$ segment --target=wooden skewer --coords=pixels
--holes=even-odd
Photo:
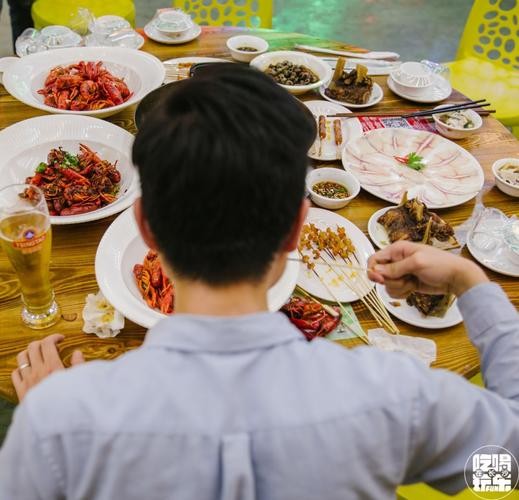
[[[362,271],[366,272],[368,271],[372,271],[372,269],[365,267],[360,266],[355,266],[351,264],[347,263],[342,264],[338,262],[331,263],[323,262],[313,262],[317,265],[325,266],[330,267],[346,268],[348,269]],[[286,260],[295,261],[305,263],[301,258],[290,257]]]

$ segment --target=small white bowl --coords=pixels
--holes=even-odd
[[[231,53],[232,58],[240,62],[249,62],[256,57],[268,51],[269,45],[263,38],[247,35],[240,35],[229,38],[226,43]],[[250,51],[243,51],[238,49],[245,46],[256,49],[254,52]]]
[[[474,126],[471,128],[464,128],[454,127],[443,123],[440,119],[441,113],[434,114],[432,115],[435,123],[436,128],[441,135],[451,139],[462,139],[469,136],[481,128],[483,121],[479,114],[471,109],[463,110],[463,112],[473,122]],[[450,104],[437,106],[435,109],[440,109],[447,106],[451,106]]]
[[[506,194],[510,195],[510,196],[519,198],[519,186],[514,186],[507,183],[501,178],[499,173],[499,169],[506,164],[519,165],[519,158],[505,158],[496,161],[492,166],[492,171],[494,175],[496,184],[499,189]]]
[[[433,75],[431,69],[419,62],[405,62],[399,66],[399,68],[391,72],[390,76],[397,89],[406,94],[412,97],[420,97],[426,88],[430,87],[433,83]]]
[[[342,208],[349,204],[360,192],[360,183],[352,174],[339,168],[324,167],[322,168],[317,168],[308,173],[306,179],[306,185],[312,201],[317,205],[323,208],[334,210]],[[336,182],[346,187],[350,195],[346,198],[338,199],[333,199],[325,197],[314,192],[312,188],[316,183],[325,181]]]
[[[174,10],[167,10],[164,12],[159,13],[154,22],[154,25],[158,32],[163,35],[172,38],[176,38],[185,33],[192,28],[193,22],[191,18],[188,14]]]
[[[256,57],[249,64],[263,72],[265,72],[269,65],[279,63],[287,60],[294,64],[306,66],[318,76],[318,81],[314,83],[306,85],[279,85],[294,95],[299,95],[328,84],[332,76],[332,71],[331,66],[318,57],[301,52],[291,51],[277,51],[266,53]]]

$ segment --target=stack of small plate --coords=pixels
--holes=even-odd
[[[177,9],[160,9],[154,17],[144,28],[145,34],[154,41],[165,44],[181,44],[189,42],[197,38],[201,33],[201,28],[198,24],[194,23],[189,15]]]
[[[402,64],[399,68],[391,72],[387,81],[388,86],[394,93],[403,98],[413,101],[423,103],[433,103],[442,101],[450,96],[452,89],[449,81],[441,75],[433,72],[427,65],[420,62],[407,62]]]

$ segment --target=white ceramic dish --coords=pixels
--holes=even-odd
[[[297,282],[301,287],[311,294],[324,300],[335,302],[334,295],[340,302],[353,302],[359,299],[345,284],[338,282],[336,274],[326,266],[316,266],[316,270],[321,276],[333,294],[326,287],[313,272],[308,270],[306,266],[301,265]],[[347,219],[335,213],[328,210],[313,207],[309,209],[305,224],[314,223],[319,229],[326,229],[328,226],[334,230],[339,226],[344,228],[348,236],[356,248],[357,257],[361,266],[366,268],[368,259],[374,252],[374,248],[361,230],[353,223]]]
[[[96,253],[95,264],[96,278],[100,289],[111,304],[128,319],[146,328],[150,328],[167,316],[150,308],[142,298],[137,288],[133,273],[134,265],[142,262],[148,250],[139,233],[132,207],[120,215],[107,229],[100,242]],[[294,290],[299,270],[299,263],[295,261],[288,261],[284,272],[276,284],[269,289],[267,298],[269,310],[276,311],[286,302]]]
[[[60,49],[32,54],[19,59],[9,64],[3,75],[3,83],[6,89],[13,97],[30,106],[51,113],[105,117],[115,114],[139,102],[150,92],[161,85],[164,79],[165,70],[160,60],[153,56],[144,52],[130,49],[111,47],[79,47]],[[43,87],[45,80],[51,69],[57,66],[73,64],[82,61],[102,61],[105,67],[116,76],[123,78],[133,94],[127,101],[119,105],[100,110],[84,111],[61,110],[44,104],[43,97],[36,92]]]
[[[227,40],[226,44],[231,53],[231,55],[236,61],[243,62],[249,62],[256,57],[268,51],[269,46],[268,42],[262,38],[256,36],[244,35],[240,35],[238,36],[233,36]],[[239,48],[244,46],[256,49],[255,52],[239,50]]]
[[[519,186],[514,186],[505,182],[505,181],[500,178],[499,169],[506,164],[511,164],[519,166],[519,158],[504,158],[499,160],[498,160],[492,165],[492,169],[497,187],[503,192],[508,195],[514,197],[519,197]]]
[[[199,25],[195,24],[187,31],[175,37],[170,37],[160,33],[154,24],[151,22],[145,25],[144,30],[145,34],[151,39],[159,43],[170,45],[175,45],[187,43],[199,37],[202,31],[201,27]]]
[[[373,242],[376,247],[380,249],[384,248],[390,244],[389,236],[386,230],[378,221],[379,218],[390,209],[395,208],[395,206],[388,206],[390,207],[385,207],[373,213],[368,222],[368,233],[372,242]]]
[[[362,126],[360,122],[357,118],[348,118],[350,119],[341,118],[341,126],[343,142],[341,146],[335,145],[335,138],[333,128],[333,122],[334,118],[327,118],[327,135],[325,140],[316,139],[309,151],[308,155],[310,158],[322,161],[328,161],[340,159],[342,155],[342,149],[347,142],[355,138],[362,136],[363,132]],[[320,100],[314,100],[310,101],[302,101],[308,107],[318,122],[318,118],[321,114],[325,116],[340,113],[350,113],[351,111],[344,106]]]
[[[366,108],[374,105],[380,102],[383,98],[383,91],[381,87],[376,83],[374,83],[372,92],[370,97],[368,101],[364,104],[357,104],[346,102],[341,101],[333,99],[327,96],[325,92],[327,86],[320,86],[319,91],[320,95],[329,102],[355,109],[360,108]]]
[[[73,216],[52,216],[51,221],[52,225],[75,224],[96,220],[113,215],[129,207],[138,195],[139,191],[138,174],[131,161],[132,134],[109,122],[85,116],[57,115],[46,115],[19,122],[0,131],[0,188],[15,183],[23,183],[28,176],[32,176],[39,163],[45,161],[50,150],[60,146],[74,154],[78,152],[80,143],[87,145],[103,159],[113,162],[117,161],[117,167],[121,174],[120,190],[116,201],[98,210]]]
[[[441,76],[436,74],[433,77],[433,81],[432,85],[423,89],[415,94],[411,95],[404,86],[400,86],[392,79],[391,74],[387,80],[387,85],[392,92],[401,97],[412,101],[426,104],[430,104],[443,101],[451,95],[452,89],[450,82]]]
[[[189,15],[181,11],[175,9],[171,10],[167,9],[159,13],[152,21],[152,23],[155,28],[161,35],[173,38],[183,35],[193,27],[193,21]]]
[[[442,136],[452,139],[462,139],[468,137],[480,129],[483,123],[483,121],[480,115],[471,109],[462,110],[466,117],[471,120],[474,126],[471,128],[461,128],[448,125],[440,120],[441,113],[433,114],[432,116],[434,120],[436,128]],[[434,109],[440,109],[443,107],[450,106],[449,104],[438,106]]]
[[[404,192],[408,192],[409,198],[418,197],[430,209],[447,208],[462,204],[476,196],[483,186],[484,176],[482,168],[473,156],[455,143],[436,134],[425,131],[401,128],[386,128],[369,131],[361,137],[348,142],[343,150],[343,166],[355,175],[365,190],[382,199],[395,204],[399,203]],[[404,157],[413,152],[423,157],[426,167],[420,171],[416,171],[397,161],[395,157]]]
[[[292,51],[276,51],[263,54],[254,58],[249,64],[263,72],[272,64],[276,64],[288,60],[294,64],[306,66],[318,76],[319,80],[313,84],[305,85],[295,85],[289,86],[279,84],[284,88],[291,93],[295,95],[303,94],[311,90],[316,89],[323,85],[327,85],[332,76],[332,71],[329,65],[316,56],[300,52]]]
[[[509,218],[499,210],[492,208],[486,208],[483,216],[479,218],[476,225],[469,234],[467,240],[467,247],[472,256],[481,264],[491,270],[504,275],[515,277],[519,277],[519,265],[511,254],[505,239],[505,227],[511,222]]]
[[[419,95],[423,89],[431,86],[433,82],[433,75],[431,69],[425,65],[419,62],[405,62],[400,65],[400,67],[392,72],[391,76],[395,84],[406,91],[410,95]]]
[[[425,329],[441,329],[451,327],[461,323],[463,319],[457,305],[456,300],[450,307],[443,318],[431,316],[425,316],[416,308],[407,304],[405,299],[395,299],[389,296],[384,286],[377,284],[376,288],[382,301],[391,315],[408,324]]]
[[[360,191],[360,183],[352,174],[341,169],[324,167],[325,168],[317,168],[308,173],[306,179],[306,187],[310,194],[311,200],[320,207],[332,210],[337,210],[346,206],[357,196]],[[313,191],[313,187],[316,183],[325,181],[336,182],[346,187],[349,193],[348,197],[341,199],[331,199],[318,194]]]

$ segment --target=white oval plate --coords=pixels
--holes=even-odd
[[[453,142],[438,135],[425,131],[401,128],[386,128],[369,131],[362,136],[347,143],[343,150],[342,162],[345,169],[352,172],[358,179],[363,189],[377,197],[397,205],[407,190],[409,198],[417,197],[430,209],[453,207],[464,203],[475,197],[484,185],[484,173],[478,161],[464,149]],[[394,160],[394,156],[405,156],[413,152],[425,158],[426,167],[421,171],[414,170]]]
[[[144,30],[145,34],[151,39],[159,43],[171,45],[175,45],[180,44],[187,43],[197,38],[201,35],[202,30],[200,26],[196,24],[191,28],[184,33],[176,37],[169,37],[159,32],[152,22],[145,25]]]
[[[100,157],[113,163],[117,160],[117,167],[121,174],[120,190],[116,201],[100,209],[83,214],[68,216],[51,216],[51,223],[56,225],[81,223],[101,219],[120,212],[131,205],[139,193],[139,184],[137,171],[131,161],[131,149],[134,137],[129,132],[109,122],[86,116],[58,115],[47,115],[18,122],[0,131],[0,188],[15,183],[24,183],[27,177],[32,176],[39,163],[46,160],[51,149],[61,146],[75,155],[79,150],[79,144],[83,143],[99,154]]]
[[[440,102],[448,98],[452,92],[452,88],[449,81],[439,75],[433,75],[433,85],[424,89],[422,94],[419,96],[411,96],[401,90],[397,89],[391,76],[388,77],[387,84],[390,90],[397,95],[403,98],[414,102],[425,103],[435,103]]]
[[[455,301],[447,311],[444,317],[440,318],[432,316],[425,316],[416,308],[407,304],[405,299],[394,299],[388,295],[384,286],[377,284],[376,288],[381,299],[387,309],[393,316],[410,325],[427,329],[441,329],[451,327],[461,323],[463,319]],[[392,303],[399,303],[400,306],[393,305]]]
[[[307,154],[310,158],[323,161],[340,159],[343,147],[348,141],[361,136],[364,133],[360,121],[356,118],[349,119],[341,118],[341,125],[343,141],[340,147],[336,146],[333,130],[333,122],[334,118],[327,118],[327,137],[322,143],[318,137]],[[351,113],[351,111],[344,106],[320,100],[315,100],[311,101],[305,101],[302,103],[308,107],[318,122],[319,115],[329,115],[339,113]],[[319,156],[319,149],[321,145],[321,153]]]
[[[359,300],[358,296],[349,289],[345,284],[341,284],[337,279],[337,275],[328,267],[324,265],[316,265],[316,270],[333,293],[333,296],[328,289],[312,271],[309,271],[305,265],[301,265],[296,283],[309,293],[324,300],[335,302],[335,297],[341,302],[351,302]],[[357,251],[357,257],[361,267],[367,267],[367,260],[374,252],[374,248],[364,234],[357,226],[347,219],[333,212],[323,209],[313,207],[309,209],[305,224],[314,223],[319,229],[326,229],[328,226],[334,230],[339,226],[344,228],[348,236],[351,240]]]
[[[151,309],[142,298],[134,279],[133,270],[134,265],[143,261],[148,249],[141,237],[134,216],[133,208],[129,208],[116,219],[107,229],[100,242],[96,253],[95,264],[96,278],[100,289],[109,302],[128,319],[146,328],[150,328],[167,316],[156,310]],[[276,311],[280,309],[291,295],[295,287],[299,270],[299,263],[295,261],[287,261],[285,271],[275,285],[269,289],[267,298],[269,310]]]
[[[160,60],[150,54],[132,49],[112,47],[76,47],[46,51],[25,56],[7,67],[3,75],[3,83],[6,89],[13,97],[30,106],[51,113],[105,117],[115,114],[128,107],[139,102],[150,92],[161,85],[164,79],[165,69]],[[82,61],[102,61],[105,67],[114,75],[123,78],[133,94],[127,101],[119,105],[100,110],[82,111],[61,110],[44,104],[43,96],[36,92],[44,86],[44,82],[51,69],[57,66],[73,64]]]
[[[330,98],[325,93],[326,86],[322,86],[319,88],[319,92],[322,97],[328,101],[335,104],[346,106],[353,109],[360,108],[366,108],[374,105],[380,102],[383,98],[383,91],[381,87],[376,83],[374,83],[371,95],[367,103],[363,104],[357,104],[346,102],[341,101]]]
[[[370,237],[372,242],[380,249],[384,248],[390,244],[389,238],[388,234],[386,230],[378,221],[379,218],[390,209],[395,208],[395,206],[388,206],[390,207],[385,207],[373,213],[368,222],[368,233]]]

